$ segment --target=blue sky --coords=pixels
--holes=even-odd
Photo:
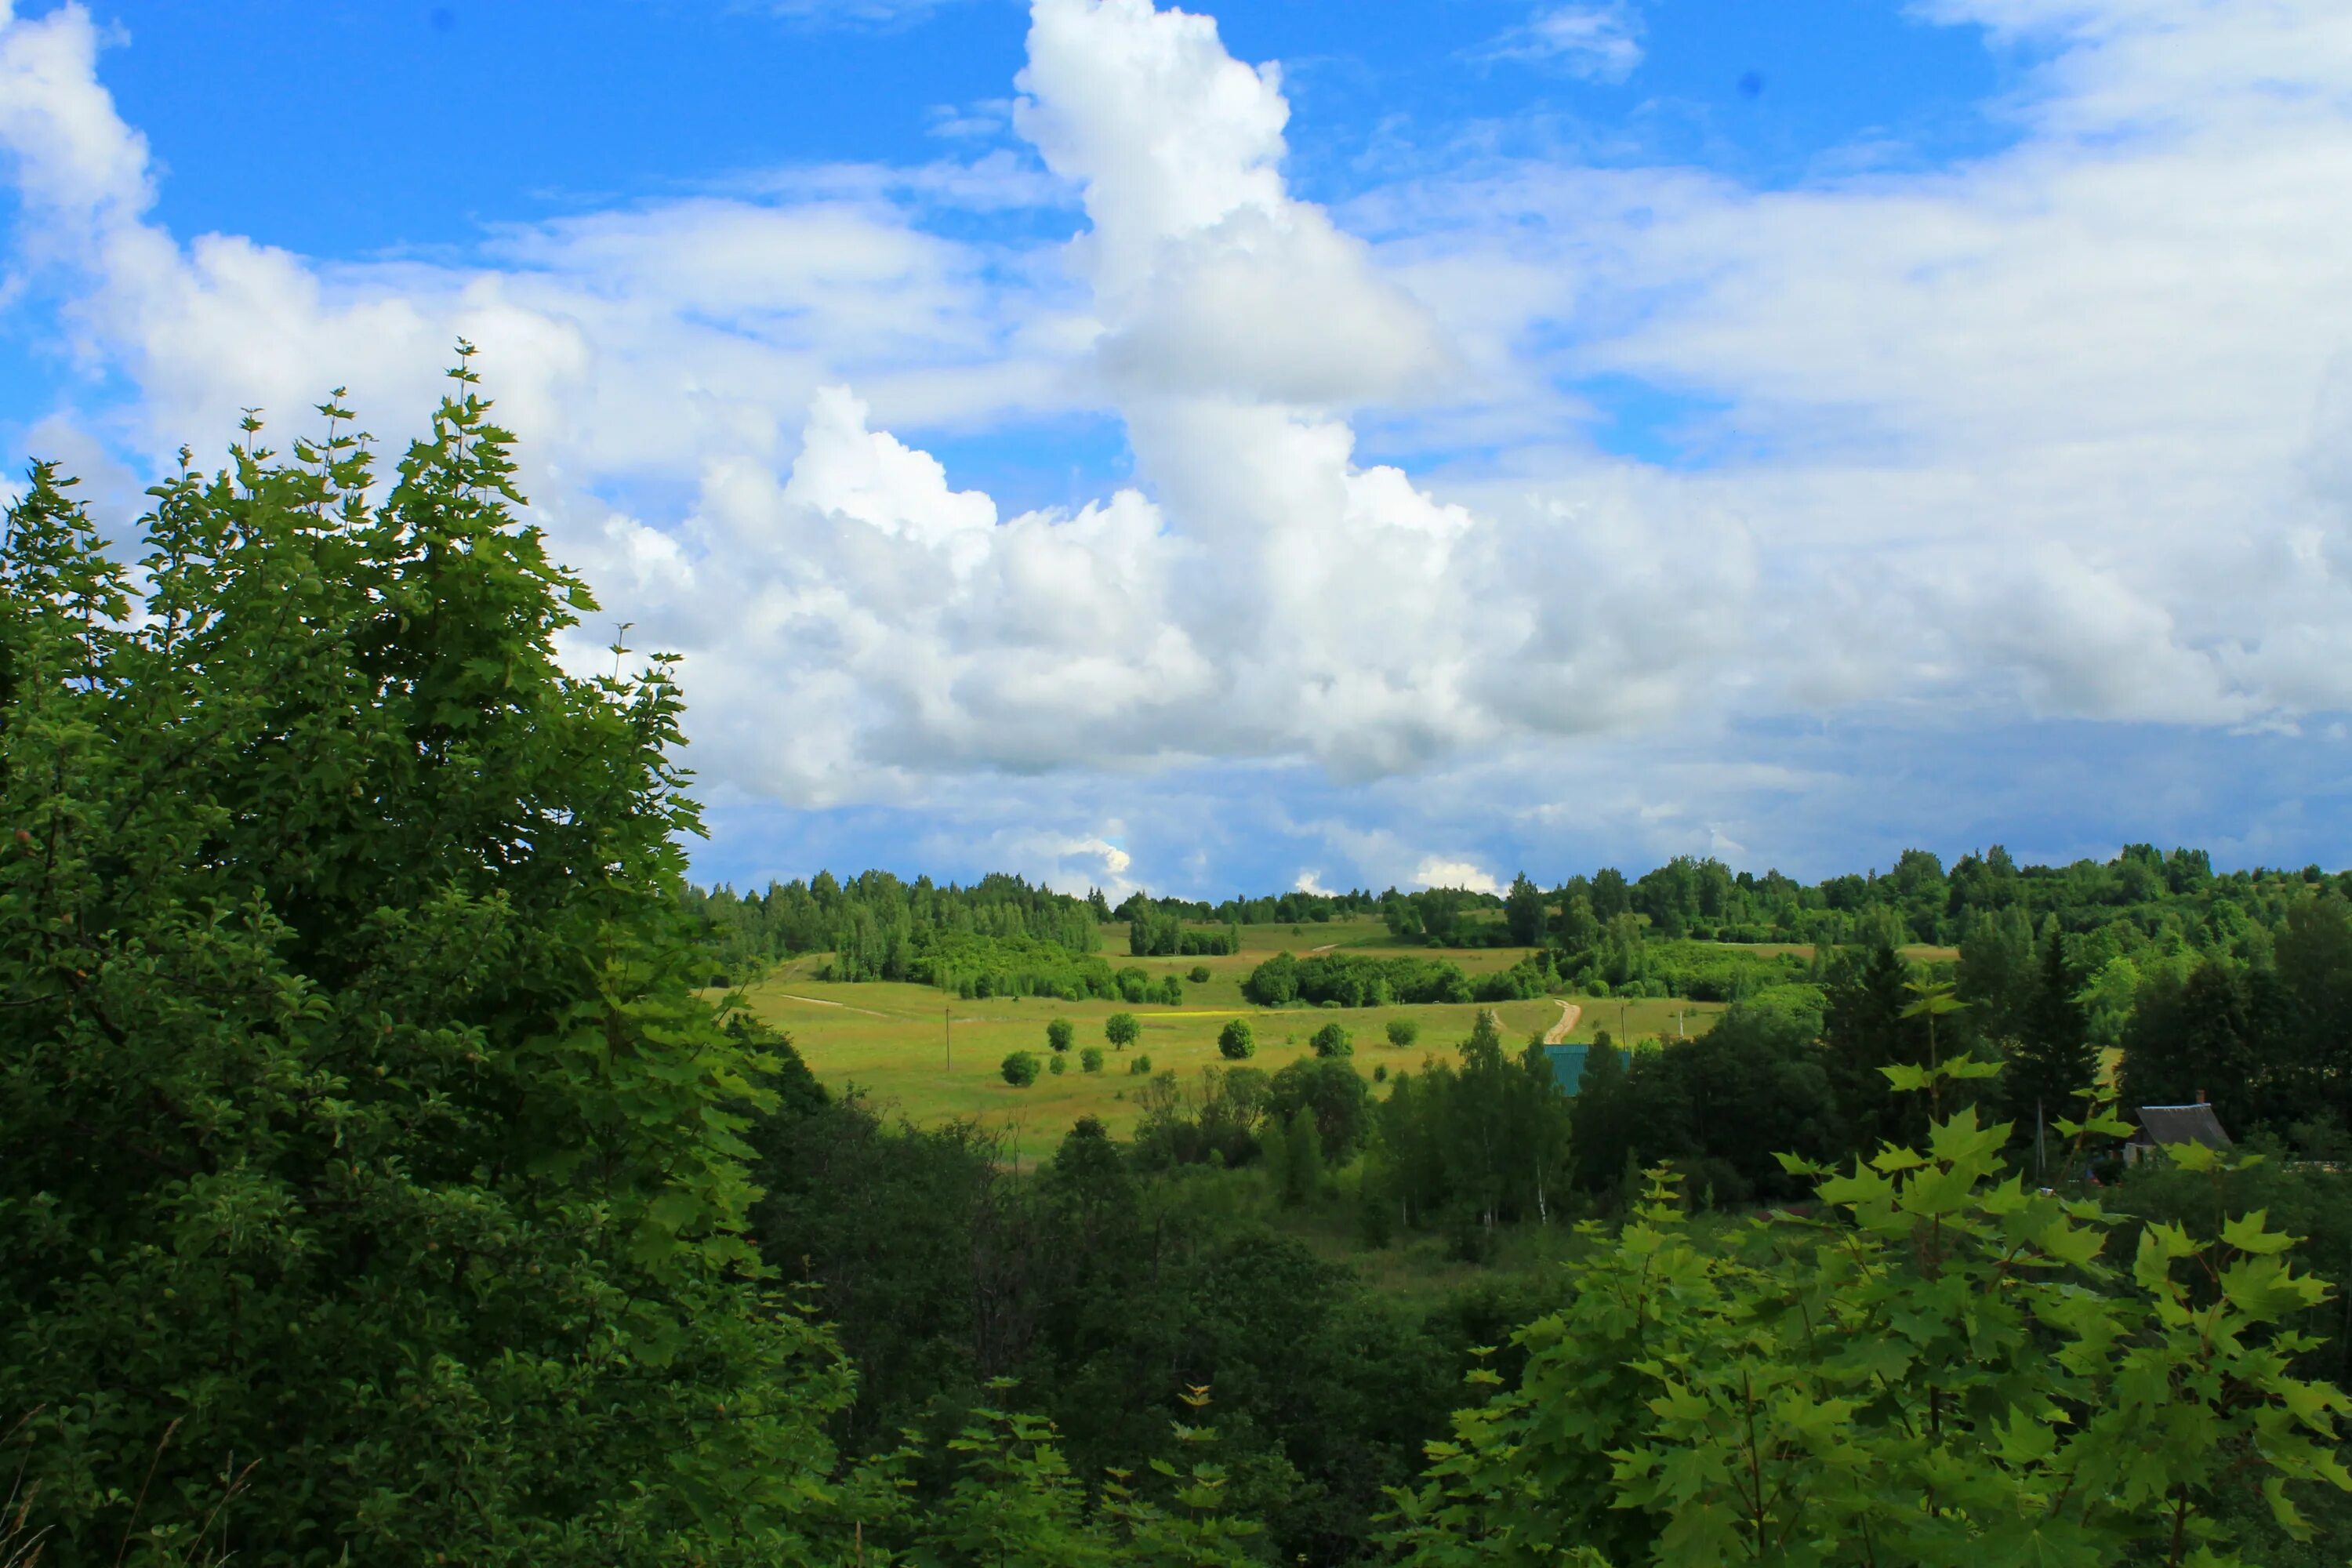
[[[698,868],[739,881],[865,866],[1181,891],[1504,879],[1700,853],[1816,876],[1890,861],[1906,844],[2061,858],[2144,839],[2210,845],[2222,863],[2345,863],[2344,710],[2352,705],[2352,23],[2327,0],[1845,0],[1230,4],[1192,19],[1140,0],[889,0],[0,5],[0,445],[72,462],[127,524],[140,484],[182,440],[217,449],[238,407],[295,412],[343,382],[381,435],[413,429],[452,339],[468,336],[519,430],[539,520],[638,637],[682,649],[713,834]]]

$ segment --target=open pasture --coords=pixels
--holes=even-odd
[[[1131,1134],[1140,1115],[1134,1094],[1147,1079],[1129,1071],[1138,1055],[1191,1084],[1205,1067],[1222,1065],[1215,1041],[1225,1022],[1238,1016],[1250,1021],[1259,1047],[1251,1065],[1271,1072],[1310,1052],[1309,1037],[1334,1019],[1352,1031],[1358,1070],[1417,1070],[1424,1055],[1449,1058],[1474,1025],[1478,1005],[1429,1005],[1357,1009],[1257,1008],[1241,1001],[1239,981],[1255,960],[1246,953],[1235,958],[1127,960],[1156,973],[1205,963],[1216,978],[1188,986],[1181,1007],[1042,998],[959,1000],[929,986],[888,983],[834,984],[812,978],[821,961],[797,960],[748,990],[745,1001],[756,1016],[788,1034],[811,1069],[835,1094],[855,1089],[920,1125],[965,1117],[1013,1129],[1025,1157],[1048,1150],[1076,1118],[1094,1114],[1118,1136]],[[1679,1011],[1689,1032],[1697,1033],[1713,1005],[1664,999],[1581,1001],[1583,1014],[1570,1038],[1589,1041],[1595,1027],[1673,1038]],[[1558,1002],[1537,999],[1493,1005],[1513,1049],[1559,1020]],[[1063,1075],[1047,1072],[1046,1023],[1056,1016],[1070,1020],[1076,1038]],[[1003,1082],[999,1065],[1015,1048],[1035,1053],[1042,1069],[1034,1084],[1023,1089]],[[1140,1037],[1123,1052],[1110,1048],[1102,1033],[1105,1019],[1121,1010],[1138,1017]],[[1421,1037],[1409,1048],[1388,1045],[1385,1026],[1397,1016],[1417,1021]],[[1103,1047],[1106,1065],[1099,1075],[1081,1071],[1078,1051],[1088,1045]]]

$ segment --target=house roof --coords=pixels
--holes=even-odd
[[[2166,1145],[2198,1142],[2219,1150],[2234,1147],[2210,1103],[2139,1107],[2140,1131],[2134,1141]]]

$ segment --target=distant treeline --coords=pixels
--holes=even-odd
[[[1070,1001],[1097,999],[1177,1005],[1182,1001],[1182,982],[1173,974],[1155,976],[1137,966],[1114,968],[1100,956],[1074,953],[1056,943],[1028,937],[995,937],[926,929],[915,933],[900,973],[884,977],[935,986],[965,998],[1044,996]],[[819,974],[824,979],[874,978],[842,974],[830,963]]]
[[[1211,902],[1132,894],[1114,909],[1097,890],[1082,899],[1000,874],[963,887],[869,871],[841,882],[826,872],[752,893],[690,888],[684,899],[719,974],[734,979],[795,953],[834,952],[832,973],[846,980],[916,979],[922,932],[1037,940],[1081,955],[1098,951],[1105,921],[1128,920],[1129,953],[1147,958],[1237,953],[1241,924],[1318,924],[1379,914],[1395,941],[1448,947],[1543,947],[1543,986],[1520,973],[1517,987],[1450,987],[1438,970],[1388,983],[1392,999],[1506,999],[1558,984],[1584,994],[1731,1000],[1803,973],[1821,979],[1814,960],[1728,954],[1716,942],[1862,948],[1963,944],[2000,930],[2011,948],[2053,923],[2067,942],[2067,961],[2090,976],[2123,956],[2216,952],[2241,959],[2311,892],[2352,893],[2352,872],[2213,871],[2207,851],[2133,845],[2105,862],[2018,866],[2000,846],[1946,866],[1922,847],[1904,852],[1890,872],[1840,876],[1809,887],[1777,872],[1736,872],[1722,862],[1681,856],[1633,879],[1609,867],[1546,889],[1520,874],[1503,896],[1462,889],[1303,893]],[[1295,999],[1360,1006],[1380,989],[1370,971],[1327,965],[1328,985],[1301,985]],[[2116,973],[2106,985],[2118,995],[2127,980]]]
[[[1011,875],[992,874],[968,887],[935,884],[927,877],[906,883],[887,871],[869,870],[844,882],[823,871],[808,881],[772,882],[765,891],[740,894],[725,885],[709,890],[688,887],[683,895],[685,908],[719,966],[732,979],[760,966],[804,953],[832,952],[834,976],[846,980],[915,979],[919,934],[928,932],[1050,942],[1072,954],[1094,953],[1100,945],[1098,923],[1109,914],[1098,893],[1091,900],[1061,894]]]
[[[1554,994],[1667,997],[1730,1002],[1775,985],[1819,978],[1819,961],[1790,954],[1766,954],[1689,940],[1653,941],[1638,918],[1621,916],[1584,949],[1540,948],[1509,968],[1472,978],[1452,960],[1345,952],[1312,954],[1303,959],[1283,952],[1257,965],[1243,983],[1245,998],[1263,1006],[1307,1005],[1351,1007],[1522,1000]]]
[[[1657,935],[1734,942],[1788,942],[1863,945],[1957,944],[1981,916],[2016,908],[2036,923],[2053,915],[2064,930],[2077,932],[2124,918],[2152,931],[2167,924],[2186,929],[2243,914],[2258,924],[2275,925],[2293,901],[2319,888],[2352,894],[2352,872],[2325,873],[2317,867],[2216,873],[2203,850],[2133,845],[2109,861],[2078,860],[2063,867],[2018,866],[2001,847],[1963,857],[1948,870],[1938,857],[1926,850],[1906,850],[1889,872],[1843,875],[1809,887],[1776,872],[1734,872],[1717,860],[1679,857],[1632,880],[1612,868],[1571,879],[1546,894],[1522,876],[1503,902],[1513,939],[1532,943],[1549,924],[1572,948],[1582,931],[1628,913],[1646,916]]]
[[[1321,923],[1377,913],[1381,899],[1363,889],[1337,894],[1294,890],[1277,895],[1230,899],[1216,903],[1170,897],[1154,897],[1139,890],[1118,904],[1110,918],[1132,921],[1150,915],[1203,924],[1293,924]]]

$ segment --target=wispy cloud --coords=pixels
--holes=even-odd
[[[1542,8],[1522,25],[1504,34],[1481,53],[1485,58],[1505,58],[1545,63],[1587,79],[1612,83],[1624,80],[1641,64],[1643,23],[1639,13],[1622,0],[1612,0],[1609,5],[1565,4]]]
[[[917,22],[957,0],[739,0],[740,8],[769,15],[785,21],[811,27],[887,28]]]

